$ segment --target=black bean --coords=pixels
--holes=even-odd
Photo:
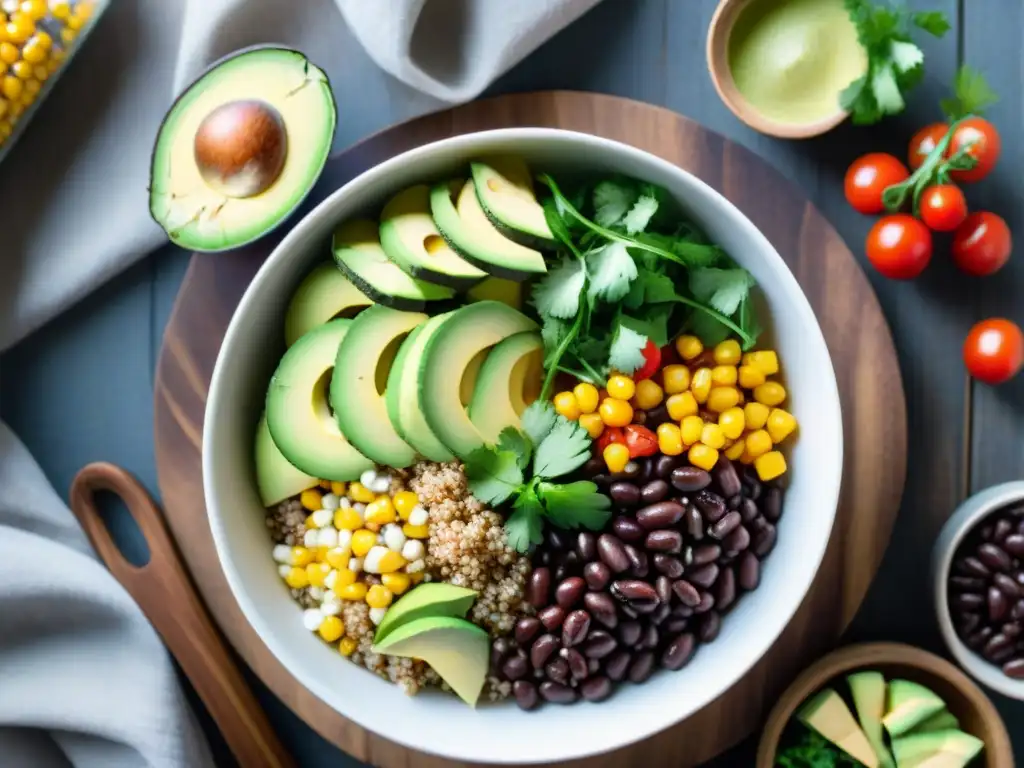
[[[685,605],[673,605],[671,612],[672,617],[689,618],[694,615],[693,608]]]
[[[567,661],[560,656],[556,656],[544,666],[545,673],[549,679],[561,684],[568,685],[570,670]]]
[[[624,542],[629,542],[634,543],[643,540],[646,534],[643,528],[631,517],[621,516],[614,519],[612,523],[612,531]],[[597,553],[600,554],[600,549]]]
[[[624,548],[631,565],[630,571],[633,576],[642,579],[648,575],[649,571],[649,561],[646,553],[639,551],[631,545],[626,544]]]
[[[593,533],[583,531],[578,534],[576,541],[576,551],[583,562],[589,562],[593,561],[597,558],[596,537]]]
[[[618,623],[618,617],[616,605],[613,599],[605,592],[590,592],[583,597],[584,605],[594,620],[607,627],[612,629],[616,627]]]
[[[957,629],[960,635],[967,635],[973,632],[981,624],[981,618],[978,614],[968,613],[955,617]]]
[[[956,563],[957,568],[965,575],[977,576],[985,579],[991,575],[989,570],[980,560],[975,557],[966,557]]]
[[[765,522],[765,527],[760,530],[754,535],[752,543],[752,551],[757,557],[762,558],[768,555],[775,546],[777,534],[775,526]]]
[[[982,607],[985,602],[985,597],[979,594],[971,593],[962,593],[953,596],[950,602],[953,609],[961,611],[974,611]]]
[[[548,631],[553,631],[560,627],[565,617],[565,610],[556,605],[552,605],[545,608],[538,612],[537,617]]]
[[[616,649],[617,645],[615,638],[606,632],[600,631],[592,631],[582,647],[582,652],[587,658],[600,660],[606,657]]]
[[[1024,557],[1024,533],[1018,532],[1007,537],[1002,543],[1003,548],[1010,554],[1016,557]],[[1022,521],[1020,527],[1024,527],[1024,521]]]
[[[620,573],[629,569],[630,563],[624,549],[623,543],[615,537],[608,534],[601,534],[597,542],[597,547],[598,553],[602,561],[611,569],[613,573]]]
[[[744,523],[750,523],[758,516],[759,512],[758,508],[755,502],[748,498],[742,499],[738,510]]]
[[[517,643],[524,646],[531,642],[538,634],[542,626],[540,620],[534,617],[523,617],[518,620],[515,626],[514,636]]]
[[[536,608],[542,608],[548,604],[551,582],[551,574],[547,566],[533,569],[526,590],[526,596],[531,605]]]
[[[1008,622],[1010,623],[1003,624],[1000,630],[1003,634],[1012,639],[1017,639],[1024,630],[1021,625],[1015,622]]]
[[[564,609],[569,609],[581,600],[586,590],[586,583],[581,577],[569,577],[564,580],[556,587],[555,594],[556,603]]]
[[[652,601],[656,604],[658,600],[658,596],[656,591],[653,586],[644,581],[638,580],[620,580],[612,583],[611,592],[613,596],[633,604]]]
[[[726,507],[724,499],[720,496],[708,490],[702,490],[696,494],[693,499],[693,503],[700,511],[704,519],[707,524],[714,524],[726,514]]]
[[[577,681],[586,679],[590,673],[588,660],[578,650],[572,648],[570,649],[563,649],[560,653],[564,657],[568,664],[572,678]]]
[[[661,501],[645,507],[636,512],[636,521],[647,530],[652,530],[666,528],[673,526],[682,518],[687,509],[677,501]]]
[[[1024,679],[1024,658],[1019,657],[1011,660],[1003,664],[1002,669],[1003,673],[1012,678],[1017,679]]]
[[[714,563],[709,563],[687,573],[687,580],[694,585],[707,589],[711,587],[717,579],[719,572],[719,567]]]
[[[504,675],[507,680],[514,681],[518,680],[526,676],[529,671],[529,665],[524,654],[520,651],[515,655],[509,657],[505,662],[502,668]]]
[[[763,487],[761,482],[756,476],[756,470],[752,478],[745,472],[741,482],[743,486],[743,491],[747,497],[756,502],[760,499],[763,491]]]
[[[736,494],[727,498],[726,503],[728,510],[738,510],[743,499],[743,498],[740,494]]]
[[[643,468],[640,462],[634,460],[630,460],[622,471],[618,473],[613,473],[611,477],[613,481],[626,480],[634,480],[640,476]]]
[[[649,617],[649,621],[656,626],[657,626],[664,622],[671,614],[671,604],[666,602],[661,602]],[[670,600],[671,598],[671,590],[670,592]]]
[[[774,523],[778,521],[781,515],[782,505],[782,491],[778,488],[769,488],[764,492],[760,501],[760,508],[766,519],[770,522]]]
[[[694,635],[688,633],[679,635],[667,646],[661,657],[660,662],[662,667],[673,671],[681,669],[689,660],[692,656],[696,646]]]
[[[649,615],[655,612],[660,604],[660,601],[654,600],[639,600],[628,603],[628,606],[623,606],[623,608],[627,607],[632,609],[636,615]]]
[[[993,530],[993,526],[991,524],[983,526],[980,530],[980,538],[984,541],[990,541],[992,538]]]
[[[718,544],[706,544],[692,548],[692,557],[687,560],[689,565],[699,566],[714,562],[721,556],[722,550]]]
[[[723,546],[727,552],[738,553],[744,551],[750,546],[751,539],[750,535],[746,528],[740,525],[723,539]]]
[[[605,588],[610,580],[611,576],[611,570],[602,562],[590,562],[583,568],[583,577],[588,587],[592,590],[599,591]]]
[[[1000,519],[995,524],[993,532],[993,540],[998,543],[1002,543],[1013,530],[1013,525],[1008,519]]]
[[[992,636],[986,643],[982,650],[982,655],[991,661],[998,663],[1007,659],[1013,652],[1013,644],[1012,640],[1001,633]]]
[[[547,547],[552,550],[564,550],[566,547],[566,542],[562,533],[551,527],[547,527],[545,531],[545,536]]]
[[[652,650],[656,649],[660,638],[657,627],[653,625],[649,625],[645,630],[637,646],[639,650]]]
[[[1011,618],[1018,621],[1024,619],[1024,598],[1016,602],[1011,610]]]
[[[709,486],[711,482],[711,477],[709,473],[699,468],[691,466],[685,465],[674,469],[671,474],[671,484],[677,489],[685,493],[691,493],[703,490]]]
[[[502,666],[504,661],[511,649],[507,638],[498,638],[492,643],[490,655],[490,668],[493,675],[500,675]]]
[[[608,698],[611,694],[613,689],[611,680],[603,675],[592,677],[580,685],[579,689],[580,693],[585,700],[592,702],[599,702]]]
[[[536,686],[531,682],[523,680],[518,680],[513,685],[513,692],[516,702],[521,709],[528,711],[534,709],[538,703],[538,695]]]
[[[625,621],[618,626],[617,633],[619,639],[622,644],[628,647],[633,647],[640,639],[642,632],[642,625],[637,621]]]
[[[688,505],[685,515],[685,524],[686,532],[694,541],[700,541],[704,535],[704,524],[703,519],[699,511],[692,505]]]
[[[653,556],[654,569],[672,579],[678,578],[683,575],[684,567],[682,563],[679,559],[666,554],[658,553]]]
[[[574,610],[566,616],[563,625],[561,639],[563,648],[570,648],[575,645],[582,642],[586,637],[590,627],[591,621],[590,614],[583,610]]]
[[[642,504],[654,504],[662,501],[668,496],[670,489],[669,485],[664,479],[654,479],[643,486],[640,490],[640,500]]]
[[[639,613],[627,604],[619,604],[619,613],[625,616],[629,619],[638,619]]]
[[[739,476],[732,462],[725,456],[721,455],[711,473],[714,481],[717,485],[723,496],[730,497],[739,494],[742,488]]]
[[[751,591],[759,585],[760,577],[760,564],[757,558],[752,553],[748,552],[741,557],[738,564],[738,581],[741,588],[747,591]]]
[[[993,581],[996,587],[1005,595],[1011,599],[1015,599],[1021,595],[1021,588],[1016,581],[1005,574],[1001,573],[996,573],[993,577]]]
[[[660,479],[667,480],[671,477],[673,470],[679,465],[680,461],[678,458],[665,455],[660,455],[655,459],[653,468],[655,476]]]
[[[967,637],[966,642],[970,647],[976,650],[980,650],[987,642],[994,633],[994,630],[990,627],[984,626],[971,635]]]
[[[596,475],[603,473],[606,467],[606,463],[602,456],[596,455],[589,458],[582,468],[582,472],[585,476],[593,478]]]
[[[672,581],[667,575],[659,575],[655,581],[655,587],[659,600],[666,605],[671,602],[672,596]]]
[[[620,481],[612,484],[609,489],[609,495],[616,504],[621,508],[627,508],[636,506],[640,499],[640,490],[635,483],[624,481]]]
[[[1013,573],[1013,577],[1016,582],[1024,587],[1024,570],[1018,570]]]
[[[712,609],[715,605],[715,600],[713,596],[710,592],[702,592],[700,596],[700,603],[694,607],[694,612],[698,614],[703,614]]]
[[[719,611],[724,612],[728,610],[734,602],[736,597],[736,582],[734,570],[728,567],[722,569],[714,586],[713,594]]]
[[[675,530],[656,530],[649,533],[646,538],[644,545],[649,551],[667,553],[672,554],[680,552],[682,548],[682,534]]]
[[[986,543],[979,546],[977,552],[978,559],[990,569],[996,571],[1009,571],[1013,565],[1010,556],[1004,551],[995,545],[990,543]]]
[[[682,604],[691,608],[694,608],[700,604],[701,600],[700,592],[690,583],[682,578],[673,582],[673,590]]]
[[[549,680],[541,683],[539,687],[539,693],[541,698],[550,703],[563,704],[568,704],[576,701],[577,695],[575,690],[563,684]]]
[[[625,678],[627,670],[632,659],[631,654],[626,650],[618,650],[606,660],[604,667],[605,674],[612,680],[616,682],[620,681]]]
[[[963,576],[953,576],[949,579],[951,590],[957,592],[980,592],[984,590],[986,586],[986,581],[980,578]],[[999,576],[1012,582],[1015,588],[1017,587],[1016,583],[1004,575],[999,574]]]
[[[1006,596],[997,587],[993,586],[988,588],[987,597],[987,603],[988,613],[990,620],[997,623],[1002,621],[1009,613],[1010,605]]]
[[[639,684],[645,682],[651,675],[653,671],[655,658],[651,651],[644,651],[637,654],[633,659],[628,670],[628,677],[631,682]]]
[[[729,511],[716,523],[711,526],[709,533],[715,539],[722,540],[740,525],[742,521],[739,511]]]
[[[698,624],[697,633],[701,642],[706,643],[713,642],[718,636],[721,626],[721,615],[716,611],[712,610],[700,617]]]
[[[673,636],[686,630],[689,624],[689,620],[688,619],[671,616],[664,622],[662,628],[665,634],[669,636]]]
[[[552,634],[544,634],[537,638],[534,642],[530,650],[530,661],[532,666],[536,669],[542,669],[554,653],[560,649],[560,644],[558,639]]]
[[[553,577],[555,582],[558,583],[570,575],[570,570],[563,564],[558,564],[553,571]]]

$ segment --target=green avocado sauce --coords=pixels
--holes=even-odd
[[[768,118],[782,123],[805,124],[826,118],[839,112],[839,92],[867,71],[867,56],[857,37],[856,30],[841,0],[751,0],[740,13],[729,39],[729,65],[736,86],[751,105]]]

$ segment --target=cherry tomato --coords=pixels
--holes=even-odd
[[[653,455],[659,451],[658,440],[654,432],[644,426],[637,424],[630,424],[625,427],[625,442],[629,450],[630,458],[644,457]]]
[[[955,180],[961,182],[976,182],[986,177],[994,167],[1001,153],[1001,139],[996,127],[982,117],[971,117],[958,124],[954,131],[947,154],[950,157],[957,153],[962,147],[969,146],[968,153],[978,161],[972,169],[951,171],[950,176]]]
[[[976,212],[967,217],[954,233],[951,248],[953,260],[959,268],[970,274],[980,276],[991,275],[1004,266],[1010,257],[1012,246],[1012,237],[1008,226],[1003,218],[991,212]]]
[[[909,172],[900,160],[892,155],[884,153],[869,153],[855,160],[847,171],[844,182],[845,195],[848,202],[858,212],[866,214],[882,213],[885,209],[882,199],[882,192],[889,186],[903,182],[908,178]]]
[[[598,455],[603,454],[605,448],[612,443],[626,444],[625,435],[622,428],[618,427],[610,427],[606,426],[602,433],[598,438],[596,442],[597,451]]]
[[[919,168],[927,157],[935,148],[949,130],[949,126],[944,123],[935,123],[920,129],[912,138],[909,145],[908,158],[910,169],[915,170]]]
[[[1024,365],[1024,334],[1016,324],[1004,318],[994,318],[979,322],[970,331],[965,341],[963,351],[966,366],[971,376],[986,383],[994,385],[1002,383],[1012,378]]]
[[[908,214],[892,214],[879,219],[869,232],[866,243],[866,251],[868,259],[881,274],[893,279],[909,279],[917,276],[926,268],[932,256],[932,235],[928,228],[918,219]]]
[[[645,361],[643,365],[633,373],[632,377],[634,381],[639,381],[649,378],[659,370],[662,356],[660,348],[656,346],[652,340],[648,339],[646,344],[642,352]]]
[[[954,230],[967,218],[968,212],[967,202],[963,193],[959,188],[951,184],[940,184],[927,187],[923,192],[919,200],[919,214],[924,223],[934,231],[945,232]]]

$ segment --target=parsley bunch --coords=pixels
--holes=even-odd
[[[497,445],[481,447],[470,454],[465,461],[469,490],[479,501],[496,506],[512,500],[513,511],[504,524],[509,544],[522,554],[541,541],[545,518],[559,528],[601,530],[610,517],[610,498],[598,492],[595,482],[579,481],[562,484],[551,481],[579,469],[591,456],[591,440],[586,431],[575,422],[555,413],[550,403],[538,399],[522,415],[522,431],[510,426],[501,432]],[[527,469],[533,469],[528,480]]]

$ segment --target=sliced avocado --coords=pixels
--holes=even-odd
[[[951,713],[947,709],[943,709],[922,721],[912,729],[912,733],[921,733],[944,730],[959,729],[960,725],[958,719]]]
[[[494,346],[483,361],[478,373],[468,409],[469,418],[487,443],[493,444],[497,442],[500,432],[508,426],[519,428],[521,414],[539,395],[544,374],[543,367],[544,346],[540,334],[532,330],[509,336]]]
[[[484,301],[464,306],[448,315],[427,341],[420,363],[419,386],[424,415],[431,430],[450,451],[460,458],[465,458],[469,453],[485,444],[485,439],[469,418],[463,400],[463,376],[489,348],[513,334],[538,330],[536,323],[518,311],[496,301]]]
[[[945,708],[943,700],[926,687],[912,681],[900,679],[895,679],[889,682],[888,693],[888,710],[883,719],[883,725],[892,738],[905,734],[927,718]]]
[[[353,320],[337,319],[318,326],[305,334],[286,351],[271,379],[266,398],[266,412],[267,424],[274,443],[289,462],[302,471],[326,480],[345,481],[358,479],[362,472],[374,467],[373,462],[352,446],[341,432],[328,404],[328,394],[338,349]]]
[[[391,370],[385,394],[389,420],[399,435],[421,455],[430,461],[447,462],[454,459],[454,455],[445,447],[431,430],[423,414],[423,408],[419,399],[420,389],[418,384],[421,358],[427,342],[443,321],[451,312],[435,316],[413,330],[402,344]]]
[[[540,251],[520,244],[504,236],[488,218],[480,204],[473,181],[456,180],[439,184],[432,189],[430,200],[432,214],[438,230],[453,249],[467,260],[492,275],[512,281],[520,282],[547,271],[544,256]],[[457,194],[457,202],[452,201]]]
[[[525,162],[517,156],[493,156],[470,163],[476,193],[482,208],[489,219],[503,235],[528,247],[550,249],[555,246],[555,239],[547,223],[543,208],[537,200],[530,171]]]
[[[454,289],[422,281],[411,277],[389,259],[380,245],[378,224],[370,220],[360,219],[344,223],[335,230],[332,243],[332,249],[335,263],[360,291],[377,303],[399,310],[410,311],[421,311],[428,303],[451,299],[454,295]]]
[[[467,289],[484,279],[487,273],[464,260],[448,244],[436,227],[430,212],[430,189],[425,185],[416,185],[401,192],[388,202],[381,213],[380,240],[382,248],[390,259],[412,277],[461,290]]]
[[[240,51],[213,64],[178,97],[167,113],[156,138],[150,173],[150,214],[176,245],[195,251],[215,251],[239,247],[267,234],[295,211],[320,176],[332,144],[336,122],[336,106],[327,77],[300,52],[278,46],[261,46]]]
[[[869,768],[879,768],[879,761],[863,731],[859,728],[850,711],[837,692],[829,687],[816,694],[803,704],[796,714],[797,719],[806,726],[816,731],[823,737]]]
[[[850,688],[856,711],[860,724],[879,761],[881,768],[893,768],[895,764],[893,758],[885,744],[881,719],[885,713],[886,695],[886,683],[884,677],[880,672],[870,671],[863,671],[847,675],[847,682]]]
[[[410,331],[428,320],[425,314],[399,311],[383,306],[372,306],[354,319],[337,350],[335,369],[330,388],[330,401],[341,431],[359,451],[377,463],[396,468],[408,467],[415,461],[415,450],[399,436],[389,420],[384,395],[386,384],[398,349]]]
[[[921,768],[925,766],[932,768],[963,768],[982,751],[984,743],[976,737],[959,730],[945,730],[932,732],[908,735],[893,739],[892,746],[898,768]]]
[[[422,659],[441,677],[464,702],[474,708],[482,690],[488,670],[490,653],[490,637],[484,630],[472,623],[460,618],[428,616],[405,624],[391,632],[382,642],[371,647],[374,653]]]
[[[518,310],[522,309],[522,296],[523,290],[520,282],[497,277],[489,277],[466,292],[467,301],[474,302],[489,300],[498,301]]]
[[[418,586],[397,600],[387,611],[375,633],[374,642],[379,644],[394,630],[410,622],[430,616],[439,617],[443,616],[464,618],[477,596],[476,591],[444,582],[429,582]]]
[[[262,414],[258,423],[255,440],[255,471],[258,490],[264,507],[271,507],[318,484],[318,478],[303,472],[288,462],[274,443],[267,425],[266,416]]]
[[[317,266],[301,282],[292,296],[285,317],[285,342],[289,346],[314,327],[342,315],[348,316],[373,303],[367,296],[357,289],[347,277],[332,263]]]

